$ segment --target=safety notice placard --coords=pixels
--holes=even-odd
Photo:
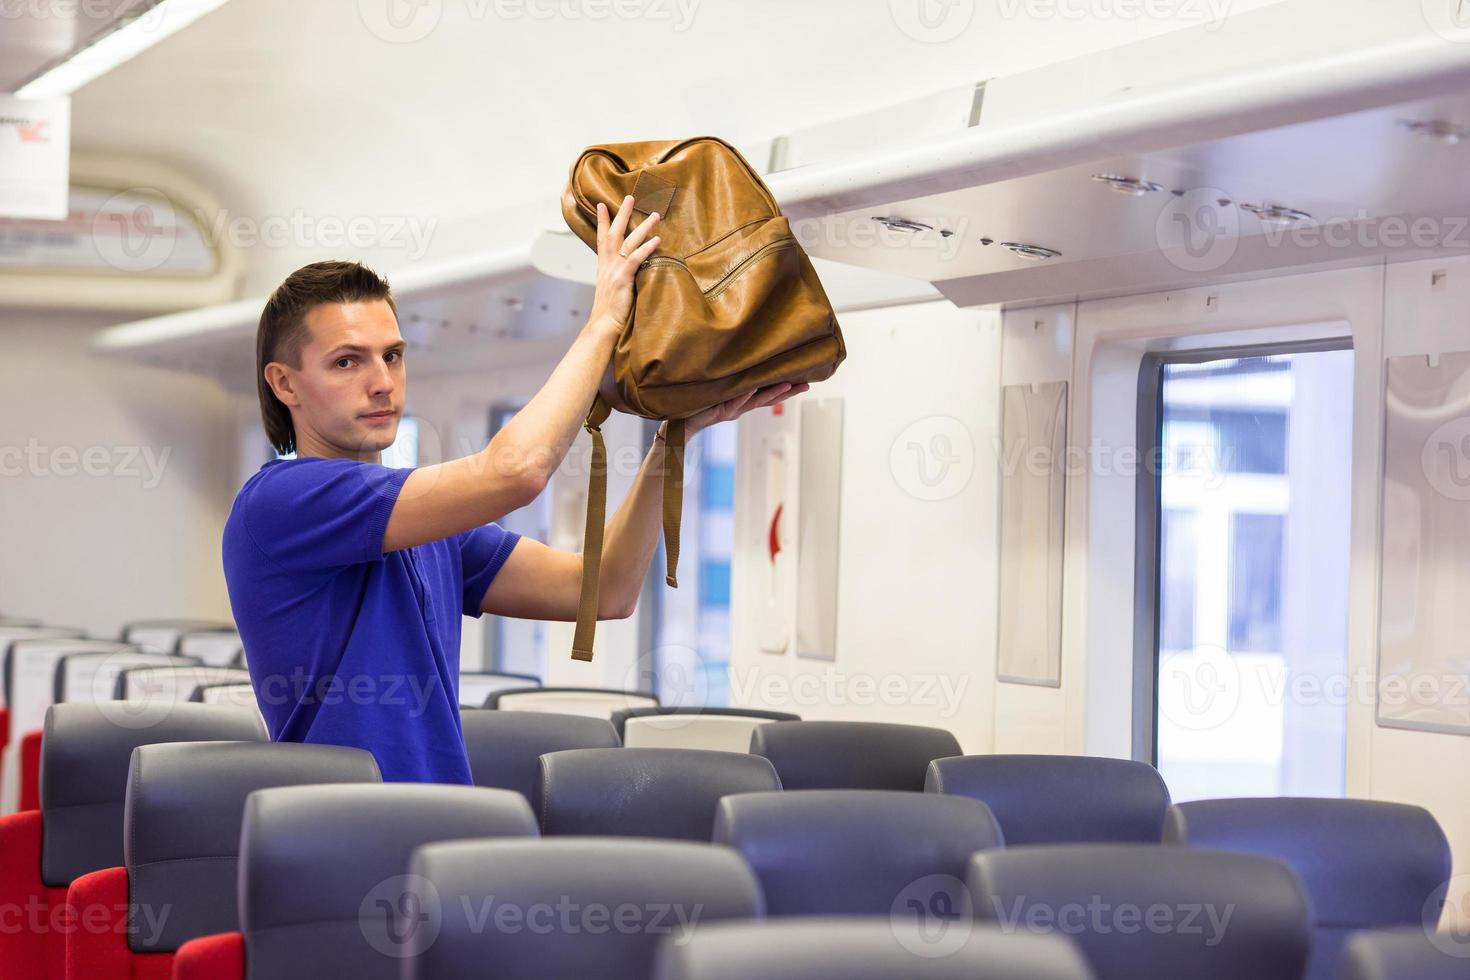
[[[66,97],[39,99],[20,99],[10,96],[0,96],[0,217],[60,220],[68,214],[70,118],[70,99]]]

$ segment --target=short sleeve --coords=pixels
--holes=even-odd
[[[481,613],[481,604],[487,590],[520,539],[520,535],[494,524],[488,524],[458,535],[463,579],[463,611],[467,616],[478,617]]]
[[[312,458],[280,461],[261,473],[242,494],[242,516],[246,530],[259,549],[279,567],[290,572],[322,570],[381,559],[385,529],[402,486],[411,471],[349,460]]]

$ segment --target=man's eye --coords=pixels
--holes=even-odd
[[[347,357],[339,358],[335,363],[337,367],[344,368],[350,367],[353,362],[351,358]]]
[[[402,359],[402,352],[398,351],[392,351],[385,355],[385,360],[389,363],[395,363]]]

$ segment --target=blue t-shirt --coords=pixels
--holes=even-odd
[[[272,461],[247,480],[237,496],[223,532],[223,562],[231,603],[258,701],[273,740],[361,747],[374,754],[384,780],[471,784],[458,707],[459,653],[462,615],[478,616],[483,596],[520,537],[493,524],[433,542],[385,554],[382,543],[390,514],[409,471],[342,459],[300,458]]]

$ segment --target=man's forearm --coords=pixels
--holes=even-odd
[[[536,395],[494,437],[486,450],[490,463],[499,475],[526,474],[544,484],[567,454],[591,405],[609,361],[618,330],[608,325],[589,321]]]
[[[662,494],[665,441],[657,437],[642,464],[629,493],[606,526],[600,584],[600,607],[610,611],[631,611],[636,602],[656,548],[662,524]]]

